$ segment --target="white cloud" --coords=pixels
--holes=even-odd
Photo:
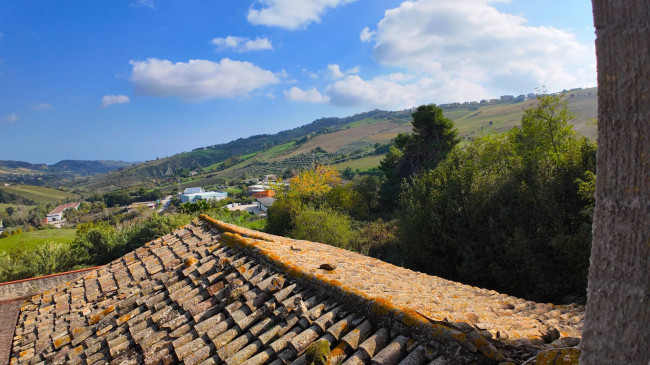
[[[367,42],[372,41],[376,33],[375,31],[370,31],[369,27],[366,27],[361,31],[360,36],[360,40],[363,42]]]
[[[293,87],[290,89],[284,91],[285,96],[288,100],[300,102],[321,103],[329,102],[329,98],[321,94],[318,90],[314,88],[307,90],[303,90],[297,87]]]
[[[20,119],[16,114],[11,114],[6,116],[1,120],[7,124],[12,124],[16,122]]]
[[[249,62],[236,61],[225,58],[218,62],[214,62],[207,60],[192,60],[174,63],[168,60],[162,60],[151,58],[145,61],[130,61],[133,68],[130,79],[134,85],[135,91],[139,94],[160,97],[176,97],[190,101],[201,101],[214,98],[230,98],[240,95],[246,95],[250,92],[279,82],[278,78],[274,73],[263,69]]]
[[[454,82],[479,85],[493,92],[526,92],[544,84],[551,90],[596,85],[595,51],[592,44],[580,44],[573,33],[551,27],[536,27],[528,25],[526,18],[500,12],[490,4],[504,0],[418,0],[404,2],[397,8],[388,10],[377,26],[373,56],[381,64],[405,68],[411,72],[437,79],[442,77]]]
[[[39,111],[47,110],[52,108],[52,105],[47,103],[39,103],[37,104],[32,105],[32,106],[33,109]]]
[[[224,38],[215,38],[211,40],[211,43],[216,46],[220,50],[226,49],[230,48],[237,52],[242,52],[264,50],[273,50],[273,47],[270,41],[266,38],[261,38],[257,37],[256,39],[252,40],[248,38],[234,36],[230,36],[230,35]]]
[[[345,76],[343,72],[341,72],[340,67],[338,64],[332,64],[327,66],[329,72],[331,76],[332,77],[336,79],[341,78]]]
[[[328,8],[335,8],[342,5],[356,1],[357,0],[302,0],[298,1],[292,0],[258,0],[262,7],[256,7],[252,6],[249,10],[247,17],[248,21],[253,24],[260,25],[275,26],[288,29],[296,29],[303,28],[310,23],[315,22],[319,22],[321,17]]]
[[[358,65],[349,69],[344,72],[346,74],[355,74],[359,73],[360,69],[360,65]]]
[[[397,73],[396,74],[382,75],[366,81],[357,75],[350,75],[329,85],[325,92],[331,103],[338,106],[355,106],[378,107],[393,109],[401,109],[415,106],[426,103],[441,103],[455,101],[477,100],[487,92],[479,85],[462,80],[453,80],[442,78],[435,79],[427,76],[419,78],[413,75]]]
[[[360,70],[360,66],[358,65],[347,70],[343,71],[341,70],[339,65],[337,64],[331,64],[327,66],[327,72],[331,78],[338,79],[339,79],[347,75],[353,74],[357,74]]]
[[[106,95],[102,97],[102,108],[107,108],[112,105],[123,104],[127,104],[130,100],[129,96],[124,95]]]

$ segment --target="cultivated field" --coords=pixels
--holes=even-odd
[[[32,200],[37,203],[45,203],[63,201],[70,199],[70,201],[79,197],[75,194],[69,193],[62,191],[45,187],[26,185],[12,185],[0,188],[6,191],[26,198]]]
[[[328,152],[333,153],[352,142],[368,138],[376,134],[380,134],[388,132],[396,128],[400,127],[400,124],[386,121],[374,124],[366,124],[332,133],[320,135],[301,146],[289,154],[269,160],[272,162],[283,160],[287,158],[296,156],[304,153],[308,153],[315,148],[319,147]]]
[[[5,238],[0,238],[0,252],[6,252],[13,249],[20,249],[18,248],[30,249],[46,242],[66,243],[67,244],[71,243],[74,239],[76,234],[76,229],[48,229],[46,230],[40,230],[29,232],[25,232]]]
[[[371,168],[379,166],[380,162],[384,157],[384,155],[371,155],[373,156],[368,156],[353,160],[331,165],[330,166],[337,169],[341,171],[349,167],[353,169],[358,169],[362,171],[371,169]]]

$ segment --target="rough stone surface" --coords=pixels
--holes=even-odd
[[[582,308],[572,306],[562,307],[533,303],[414,272],[323,244],[285,239],[243,229],[203,217],[196,221],[74,281],[32,297],[23,303],[15,330],[11,352],[12,363],[133,363],[248,364],[306,362],[306,349],[316,341],[330,344],[329,361],[370,364],[385,361],[398,363],[406,359],[423,363],[484,364],[511,361],[520,364],[541,350],[554,347],[540,339],[551,325],[564,337],[579,334],[579,326],[562,318],[581,318]],[[329,272],[318,268],[325,261],[337,267]],[[498,333],[489,337],[479,329]]]

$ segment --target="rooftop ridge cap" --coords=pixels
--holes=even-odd
[[[54,277],[70,274],[93,270],[101,268],[106,265],[100,265],[92,267],[85,268],[64,272],[51,274],[35,277],[5,282],[0,283],[0,286],[2,286],[25,282],[37,280]]]
[[[452,323],[434,320],[425,316],[416,310],[399,305],[388,299],[371,296],[361,291],[319,274],[312,273],[290,262],[284,261],[278,256],[260,246],[256,241],[276,242],[272,237],[281,237],[266,234],[219,221],[202,213],[200,219],[224,231],[221,240],[230,247],[243,249],[278,268],[293,278],[316,286],[327,291],[343,302],[354,305],[360,312],[397,330],[420,338],[433,339],[448,343],[456,343],[463,348],[472,352],[480,351],[485,357],[497,361],[506,361],[505,357],[491,341],[501,347],[507,345],[497,340],[487,339],[468,323],[463,322],[466,326],[462,330],[456,327]]]

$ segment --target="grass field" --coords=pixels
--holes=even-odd
[[[289,154],[270,160],[270,162],[283,160],[287,158],[310,152],[314,148],[319,147],[328,152],[335,152],[342,147],[350,143],[370,137],[376,134],[384,133],[393,129],[400,127],[399,123],[389,122],[388,121],[369,125],[364,125],[327,134],[320,135],[301,146]]]
[[[0,203],[0,211],[4,211],[6,208],[11,206],[12,207],[16,209],[16,208],[21,207],[25,207],[26,209],[30,209],[34,207],[34,205],[18,205],[14,204]]]
[[[330,166],[339,170],[343,170],[348,167],[353,168],[351,169],[367,170],[371,168],[379,166],[380,162],[384,157],[384,155],[375,155],[371,156],[368,156],[353,160],[331,165]]]
[[[70,243],[74,240],[76,233],[76,229],[48,229],[46,230],[41,230],[23,233],[0,239],[0,251],[8,251],[15,248],[23,247],[27,249],[33,248],[45,242]]]
[[[9,185],[11,186],[0,187],[6,191],[26,198],[32,200],[37,203],[43,203],[63,201],[70,199],[74,199],[78,197],[76,194],[69,193],[62,191],[45,187],[26,185]]]

